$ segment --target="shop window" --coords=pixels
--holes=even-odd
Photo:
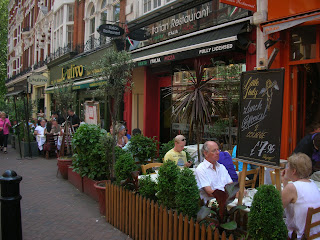
[[[290,41],[291,39],[290,60],[296,61],[299,60],[313,59],[316,58],[316,26],[302,26],[304,27],[299,27],[293,28],[291,32],[291,36]]]

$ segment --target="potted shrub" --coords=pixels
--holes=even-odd
[[[150,175],[148,175],[139,180],[139,194],[144,197],[151,200],[157,201],[156,192],[157,194],[157,183],[156,183],[151,179]]]
[[[174,209],[176,206],[176,188],[175,188],[178,178],[180,171],[179,167],[177,166],[175,162],[168,160],[159,168],[158,176],[157,195],[159,202],[168,208]]]
[[[282,204],[281,197],[279,191],[272,185],[263,185],[258,188],[258,192],[254,196],[252,204],[249,215],[248,223],[249,235],[252,239],[275,239],[284,240],[288,238],[288,234],[286,226],[283,217],[284,210]]]
[[[184,215],[188,215],[190,217],[194,217],[196,216],[198,212],[200,207],[198,203],[199,201],[200,196],[199,191],[195,177],[194,173],[191,169],[187,168],[183,168],[178,177],[176,185],[176,204],[178,212],[182,212]]]
[[[39,154],[38,148],[38,144],[35,140],[35,138],[32,132],[33,131],[30,131],[28,132],[24,122],[20,124],[19,129],[19,138],[18,137],[15,139],[19,139],[20,138],[20,144],[22,157],[25,157],[30,156],[29,151],[29,142],[30,140],[31,154],[33,156],[38,156]],[[20,152],[19,146],[19,142],[16,148],[18,152],[19,150]]]
[[[84,124],[79,127],[75,133],[72,140],[72,146],[74,150],[73,160],[72,162],[73,170],[79,174],[83,177],[83,191],[88,195],[98,201],[98,195],[96,190],[94,187],[95,182],[99,180],[106,180],[109,176],[108,160],[106,153],[110,151],[105,148],[107,143],[112,142],[106,131],[95,125],[88,124]]]
[[[133,156],[139,160],[140,164],[145,164],[149,161],[151,161],[155,158],[157,151],[157,143],[158,143],[154,138],[150,138],[139,134],[131,137],[128,149],[130,153],[132,153]]]
[[[133,158],[131,154],[127,152],[124,152],[124,153],[120,155],[118,159],[116,159],[115,167],[116,183],[119,184],[122,182],[120,181],[124,181],[131,177],[131,173],[136,170],[137,167]]]

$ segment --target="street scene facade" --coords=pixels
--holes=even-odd
[[[95,202],[104,222],[100,227],[112,232],[109,236],[115,239],[286,239],[320,239],[320,145],[320,68],[320,4],[319,0],[297,1],[245,0],[241,1],[223,0],[38,0],[8,0],[7,67],[4,81],[6,92],[0,102],[0,164],[3,173],[9,167],[22,177],[21,185],[31,189],[28,177],[25,184],[23,173],[28,174],[32,166],[24,163],[25,159],[36,159],[43,171],[53,173],[55,183],[62,188],[68,186],[89,199],[82,200],[91,206],[91,199]],[[32,196],[23,190],[21,205],[22,216],[7,216],[6,193],[1,196],[2,223],[8,218],[19,223],[15,229],[2,225],[2,239],[22,239],[23,235],[30,239],[77,239],[77,233],[46,237],[36,232],[30,233],[24,222],[37,216],[23,207],[33,207]],[[0,177],[1,189],[17,175],[9,170]],[[92,239],[104,239],[102,235],[92,233]],[[40,162],[53,160],[58,166]]]

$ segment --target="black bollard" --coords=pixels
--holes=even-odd
[[[1,203],[1,222],[2,240],[22,240],[21,212],[20,203],[21,198],[19,185],[22,178],[21,176],[18,176],[16,172],[12,170],[6,170],[0,178],[1,190],[1,195],[0,199]]]

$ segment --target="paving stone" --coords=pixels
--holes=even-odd
[[[20,184],[20,192],[22,197],[21,204],[22,226],[23,240],[77,240],[86,239],[99,240],[104,239],[113,240],[132,239],[106,222],[104,217],[99,214],[99,208],[98,203],[86,195],[80,192],[66,180],[63,179],[59,174],[56,178],[57,170],[57,163],[56,159],[52,158],[48,160],[44,158],[39,157],[31,159],[18,159],[19,155],[17,151],[9,146],[7,155],[0,152],[0,174],[2,175],[5,170],[10,169],[15,171],[23,178]]]

